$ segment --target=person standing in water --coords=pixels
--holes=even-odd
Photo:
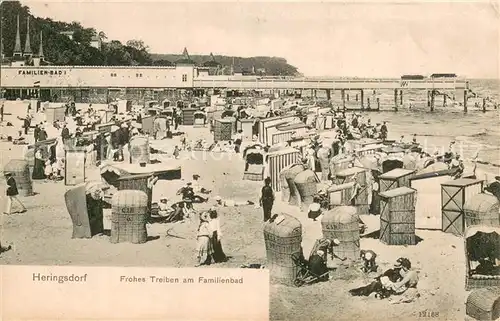
[[[274,201],[274,193],[271,186],[271,179],[272,178],[268,177],[264,180],[265,186],[262,188],[261,193],[260,204],[263,208],[264,222],[268,221],[271,217],[271,214]]]

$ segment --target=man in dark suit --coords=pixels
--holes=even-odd
[[[263,210],[264,218],[264,222],[268,221],[271,218],[272,214],[271,214],[274,201],[274,194],[273,190],[271,186],[271,178],[267,177],[264,182],[265,182],[265,186],[262,188],[261,192],[260,205],[262,206]]]

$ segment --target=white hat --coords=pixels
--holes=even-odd
[[[219,196],[215,196],[215,200],[218,201],[222,200],[221,199],[221,197]]]
[[[324,251],[323,250],[319,250],[316,252],[319,256],[323,256],[324,255]]]
[[[367,252],[366,254],[365,252],[365,258],[368,260],[372,259],[372,255],[371,252]]]
[[[333,239],[333,241],[332,241],[334,245],[339,245],[340,243],[341,242],[337,239]]]
[[[110,131],[113,132],[117,131],[119,128],[119,127],[114,125],[112,126]]]
[[[122,123],[121,126],[121,128],[127,128],[128,127],[126,123]]]

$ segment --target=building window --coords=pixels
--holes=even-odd
[[[137,72],[136,77],[142,77],[143,76],[142,73],[138,73]]]
[[[182,77],[182,82],[187,82],[187,74],[183,74]]]
[[[117,74],[115,73],[111,73],[111,77],[117,77]]]

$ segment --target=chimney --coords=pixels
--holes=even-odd
[[[24,54],[25,57],[31,57],[33,53],[32,52],[30,44],[30,34],[29,21],[29,17],[28,15],[27,22],[27,27],[26,38]]]
[[[40,58],[44,58],[43,47],[43,33],[41,30],[40,35],[40,43],[38,57]]]
[[[19,14],[17,17],[17,29],[16,34],[15,45],[14,49],[13,54],[14,57],[18,57],[22,56],[21,42],[20,37],[20,33],[19,18]]]

